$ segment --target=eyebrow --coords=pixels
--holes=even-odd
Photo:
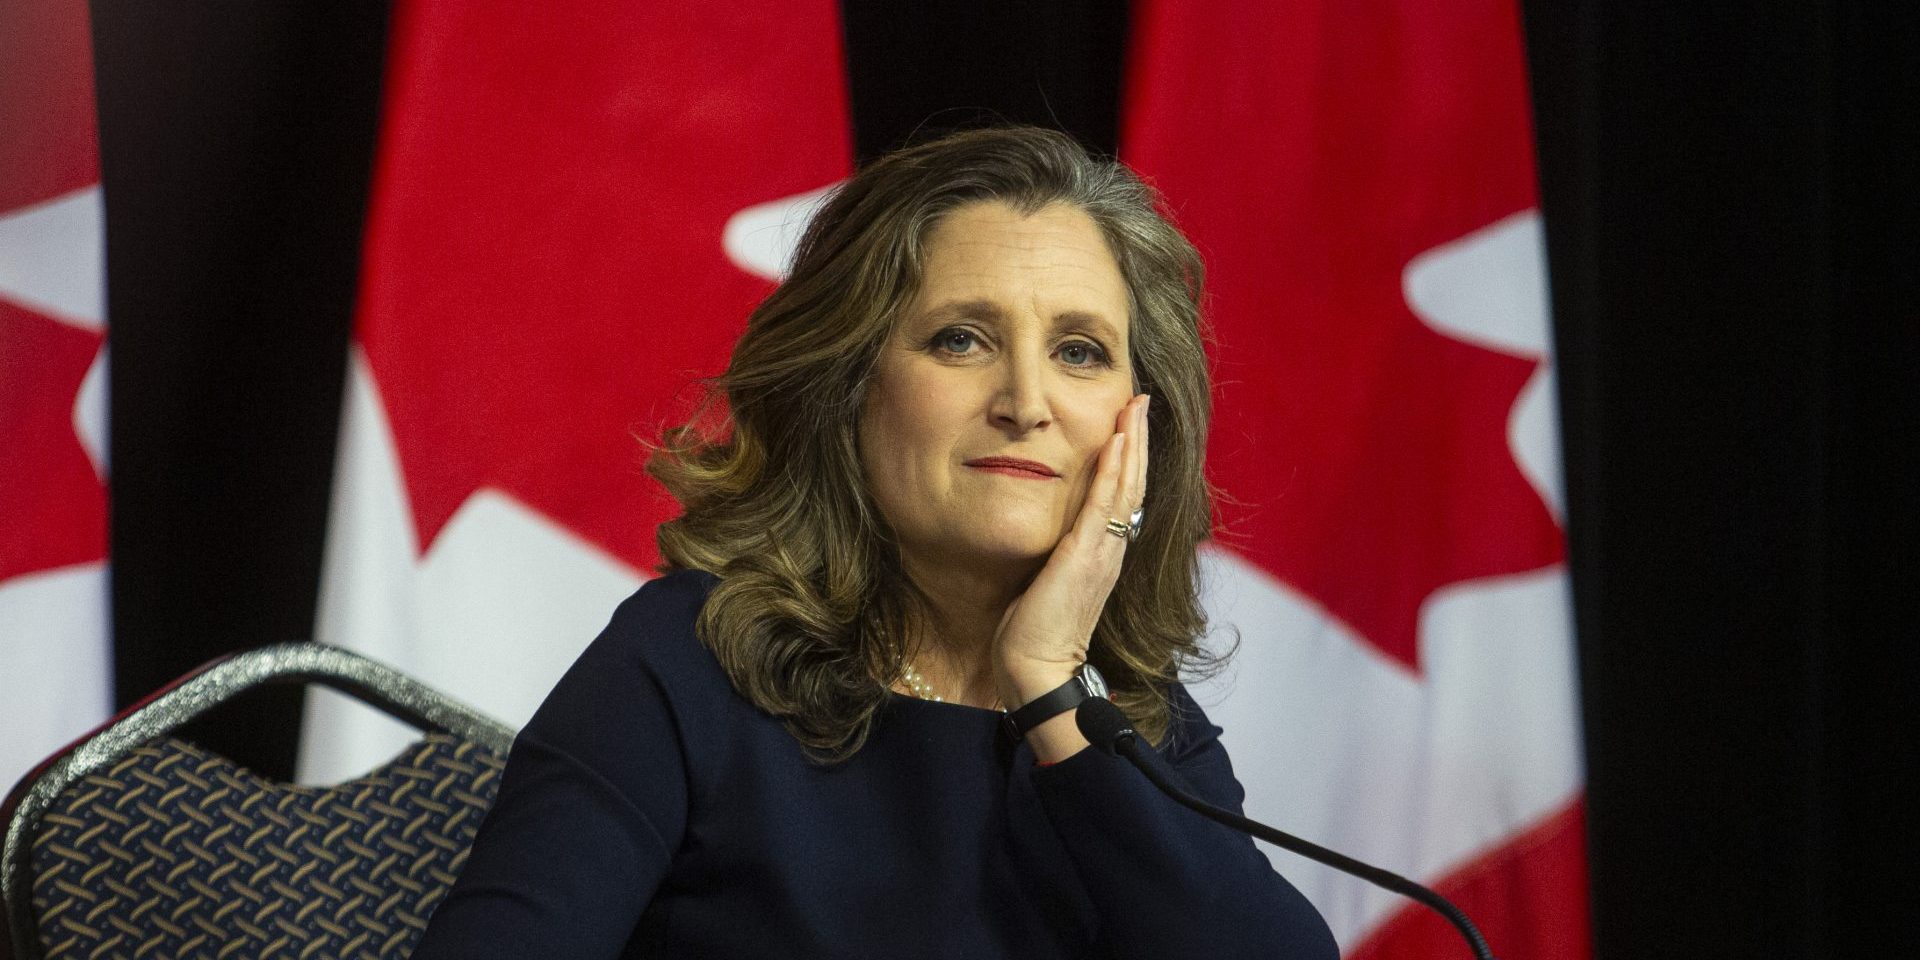
[[[991,301],[982,299],[948,301],[925,312],[915,319],[920,323],[930,324],[966,320],[981,322],[1005,321],[1005,313]],[[1110,321],[1096,314],[1079,310],[1067,310],[1054,315],[1052,324],[1054,331],[1073,326],[1091,328],[1095,334],[1114,344],[1120,341],[1119,332]]]

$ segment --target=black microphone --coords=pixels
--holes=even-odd
[[[1121,710],[1105,698],[1093,697],[1082,702],[1076,710],[1076,725],[1090,744],[1108,754],[1123,756],[1144,774],[1150,782],[1174,800],[1212,820],[1347,873],[1421,903],[1441,914],[1459,931],[1478,960],[1495,960],[1484,938],[1465,913],[1444,897],[1416,882],[1210,804],[1179,787],[1143,755],[1136,732]]]

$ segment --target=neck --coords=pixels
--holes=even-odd
[[[1037,570],[1027,565],[1012,567],[963,562],[938,562],[903,554],[903,570],[925,599],[930,613],[925,633],[909,642],[910,663],[945,700],[974,706],[995,707],[999,705],[993,667],[994,640],[1008,606],[1018,597]]]

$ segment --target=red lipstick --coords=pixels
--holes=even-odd
[[[966,461],[965,465],[974,468],[1009,475],[1036,479],[1057,478],[1059,474],[1040,462],[1016,458],[995,456]]]

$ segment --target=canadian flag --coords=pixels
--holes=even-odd
[[[111,713],[111,653],[107,602],[106,369],[102,212],[86,0],[15,0],[0,6],[0,794],[42,759]]]
[[[398,0],[394,8],[385,99],[317,633],[321,640],[372,654],[516,725],[524,722],[616,606],[657,564],[653,528],[678,510],[642,473],[643,440],[691,409],[697,380],[721,370],[749,311],[770,289],[808,200],[846,176],[852,164],[836,4],[824,0],[753,6],[577,0],[559,8],[467,0]],[[389,754],[406,732],[324,694],[310,697],[300,776],[311,781],[353,776]]]
[[[1139,0],[1124,111],[1123,155],[1164,190],[1209,262],[1218,345],[1213,478],[1233,499],[1209,556],[1209,610],[1243,638],[1234,668],[1201,695],[1227,735],[1254,816],[1439,886],[1480,918],[1497,950],[1514,957],[1585,958],[1587,951],[1581,791],[1551,363],[1519,26],[1510,0],[1451,5],[1175,4]],[[319,625],[320,639],[374,654],[517,725],[655,561],[652,528],[676,510],[640,473],[642,439],[687,411],[696,379],[719,371],[748,311],[777,275],[809,203],[850,169],[837,6],[817,0],[756,8],[581,0],[557,12],[508,3],[398,0]],[[1275,853],[1356,957],[1444,956],[1460,951],[1450,930],[1363,884]],[[405,733],[323,695],[310,698],[302,777],[336,780],[382,759]]]
[[[1213,480],[1231,496],[1211,558],[1210,613],[1242,641],[1230,672],[1201,697],[1222,727],[1254,816],[1440,888],[1478,920],[1498,954],[1536,959],[1589,957],[1578,708],[1565,555],[1555,386],[1520,24],[1513,0],[1197,4],[1138,0],[1123,118],[1122,155],[1165,193],[1208,263],[1218,407],[1209,454]],[[1348,876],[1275,852],[1275,861],[1324,912],[1349,958],[1465,956],[1456,934],[1439,919]]]

